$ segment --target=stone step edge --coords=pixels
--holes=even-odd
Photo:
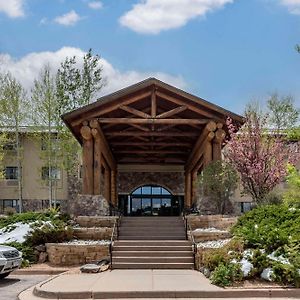
[[[274,297],[279,298],[300,298],[300,289],[277,288],[275,289],[223,289],[212,291],[188,291],[190,290],[182,291],[129,291],[107,292],[94,292],[90,291],[74,292],[52,292],[43,290],[38,284],[33,290],[33,295],[37,297],[51,299],[105,299],[128,298],[201,298],[266,298]],[[22,297],[22,292],[18,297],[19,300],[28,300]]]

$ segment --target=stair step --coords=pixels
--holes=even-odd
[[[138,246],[115,246],[117,247],[113,247],[114,251],[172,251],[189,251],[192,249],[191,246],[150,246],[142,246],[144,247]]]
[[[112,268],[115,269],[194,269],[194,263],[113,263]]]
[[[170,252],[162,251],[142,251],[144,250],[136,251],[126,251],[114,250],[112,253],[113,257],[161,257],[193,257],[193,253],[191,249],[188,251],[168,251]]]
[[[168,240],[164,241],[160,240],[150,240],[152,241],[146,240],[142,240],[138,241],[134,240],[122,241],[118,240],[114,242],[114,246],[122,246],[135,246],[133,245],[140,246],[152,246],[150,245],[157,246],[182,246],[186,245],[191,246],[192,244],[190,241],[186,240]]]
[[[194,260],[193,257],[146,257],[130,257],[116,256],[118,257],[113,257],[113,263],[125,262],[126,263],[193,263]]]
[[[134,236],[135,240],[173,240],[175,238],[179,240],[185,240],[185,237],[175,236],[169,237],[171,236]],[[119,239],[122,240],[132,240],[132,236],[120,236]]]

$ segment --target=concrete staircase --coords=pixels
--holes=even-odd
[[[119,235],[119,239],[114,242],[112,254],[112,267],[115,269],[194,269],[194,257],[191,242],[186,239],[184,224],[181,217],[123,217],[120,225]]]

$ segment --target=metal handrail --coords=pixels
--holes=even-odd
[[[194,264],[195,270],[196,268],[196,257],[197,249],[197,245],[195,241],[191,226],[190,225],[186,217],[186,215],[184,212],[183,217],[185,223],[186,235],[187,240],[188,238],[188,231],[190,232],[191,240],[193,248]]]
[[[120,225],[121,215],[115,220],[112,232],[109,246],[110,258],[110,268],[112,269],[113,258],[112,257],[113,244],[115,240],[115,238],[118,238],[119,234],[119,229]],[[116,230],[116,234],[115,236],[115,232]]]

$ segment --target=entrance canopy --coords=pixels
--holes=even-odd
[[[103,172],[99,165],[107,169],[107,164],[111,171],[117,171],[117,165],[124,164],[133,164],[184,165],[187,177],[186,184],[191,187],[191,176],[204,166],[210,161],[221,157],[221,149],[226,133],[225,121],[227,117],[231,117],[234,122],[241,124],[244,120],[241,116],[229,111],[209,102],[169,85],[154,78],[151,78],[101,98],[93,103],[64,115],[63,119],[74,135],[83,146],[84,191],[99,193],[99,179]]]

